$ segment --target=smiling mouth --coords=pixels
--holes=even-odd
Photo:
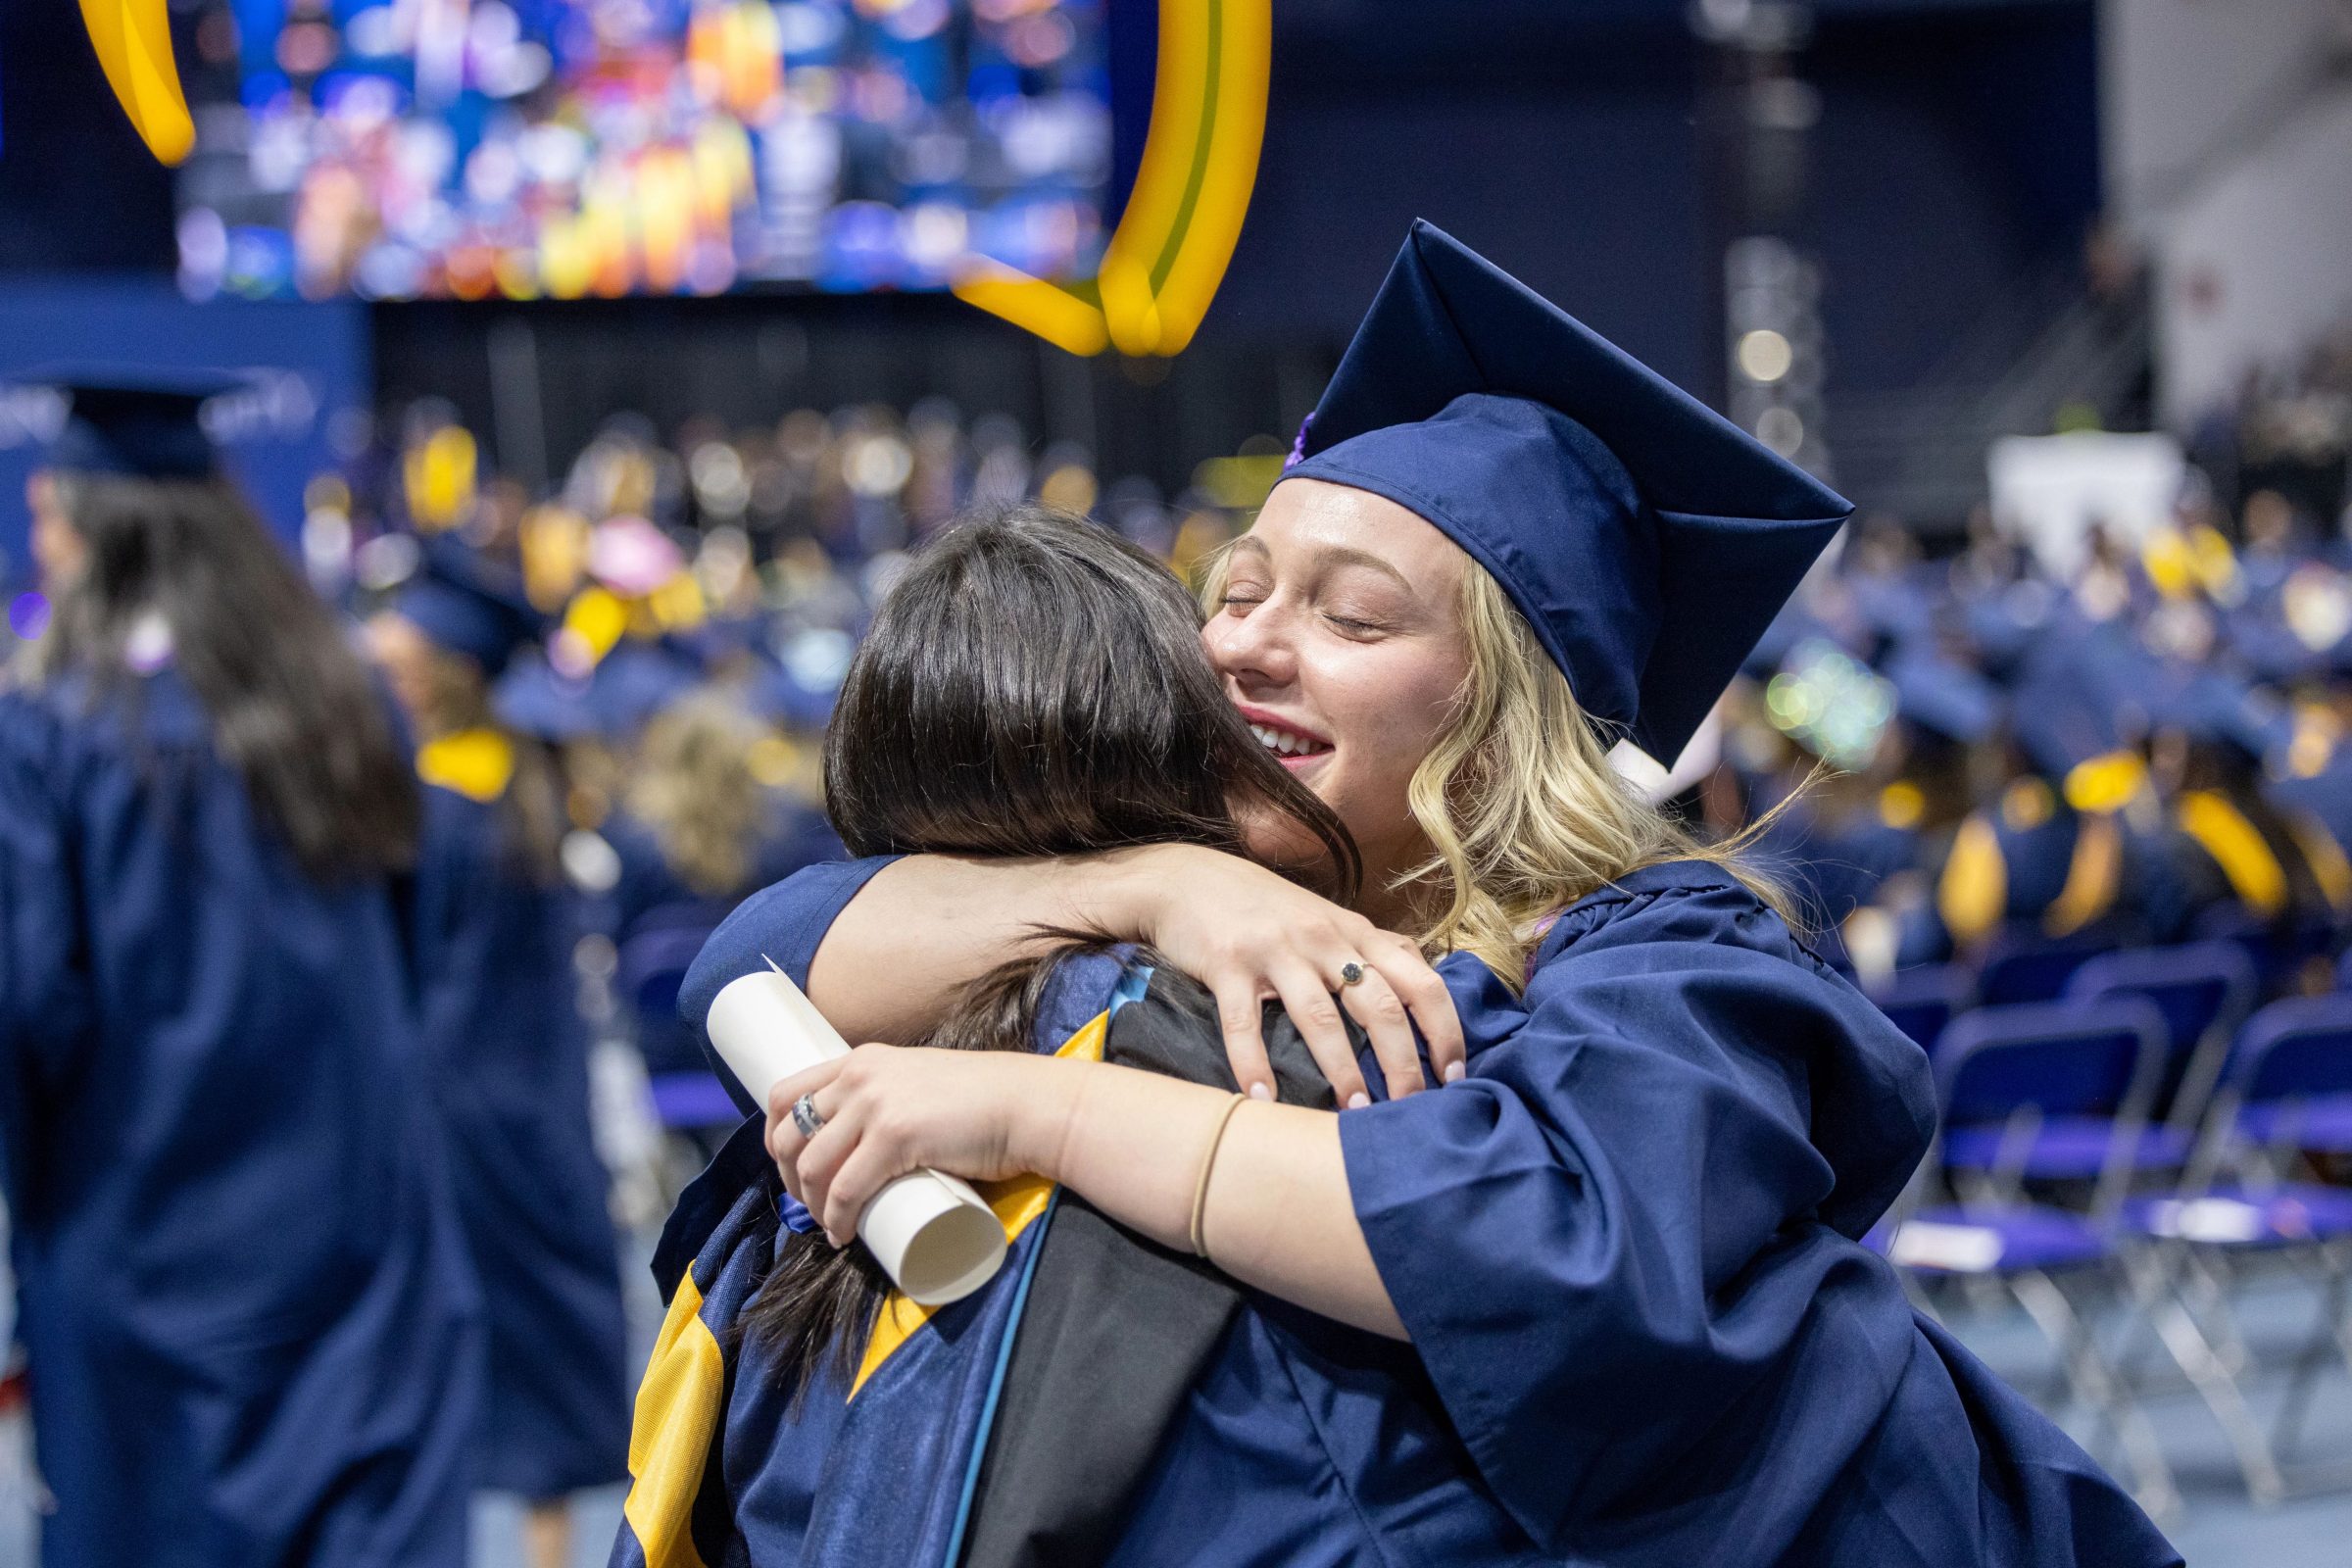
[[[1286,762],[1308,761],[1331,754],[1333,747],[1327,743],[1294,732],[1257,723],[1252,723],[1249,726],[1260,745]]]

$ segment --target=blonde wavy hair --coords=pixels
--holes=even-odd
[[[766,730],[723,698],[698,694],[672,704],[647,725],[625,800],[626,808],[651,830],[663,859],[689,888],[703,897],[724,898],[741,892],[752,875],[759,846],[770,823],[769,796],[754,765],[756,750],[768,738]]]
[[[1799,922],[1787,892],[1746,859],[1745,851],[1772,819],[1769,814],[1727,840],[1704,840],[1652,804],[1609,762],[1609,739],[1578,702],[1568,681],[1494,576],[1465,557],[1459,612],[1468,653],[1468,673],[1452,698],[1450,717],[1408,782],[1407,806],[1432,854],[1391,883],[1417,912],[1416,938],[1428,953],[1471,953],[1517,990],[1549,914],[1641,868],[1681,859],[1719,865],[1795,929]],[[1225,553],[1208,562],[1202,593],[1203,613],[1214,614],[1224,592]]]

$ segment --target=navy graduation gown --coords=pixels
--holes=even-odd
[[[1445,964],[1473,1051],[1462,1083],[1340,1118],[1350,1190],[1376,1263],[1460,1438],[1505,1509],[1549,1554],[1576,1561],[1671,1565],[1706,1560],[1736,1544],[1740,1561],[1823,1564],[2165,1564],[2179,1559],[2141,1512],[2073,1443],[1909,1304],[1890,1266],[1859,1244],[1924,1154],[1934,1119],[1925,1056],[1749,893],[1721,869],[1689,861],[1643,869],[1569,908],[1541,946],[1524,998],[1455,957]]]
[[[1049,1201],[1034,1177],[982,1186],[1004,1221],[1012,1253],[989,1287],[924,1319],[894,1298],[869,1341],[856,1383],[822,1374],[796,1403],[773,1374],[771,1348],[739,1332],[740,1318],[781,1245],[778,1182],[751,1118],[679,1203],[655,1263],[671,1309],[639,1398],[631,1492],[613,1568],[676,1561],[689,1544],[702,1561],[878,1568],[1116,1563],[1128,1568],[1205,1563],[1296,1568],[1388,1560],[1481,1567],[1544,1562],[1470,1466],[1412,1349],[1237,1289],[1205,1270],[1210,1288],[1233,1300],[1230,1317],[1189,1348],[1202,1303],[1165,1290],[1167,1254],[1108,1225],[1066,1193]],[[1066,962],[1040,1016],[1035,1048],[1142,1063],[1178,1045],[1222,1075],[1222,1043],[1207,1011],[1186,1011],[1148,972],[1089,957]],[[1171,1318],[1102,1323],[1101,1316],[1144,1299],[1171,1307]],[[1271,1043],[1276,1062],[1311,1063],[1296,1037]],[[1080,1265],[1057,1271],[1053,1250],[1074,1244]],[[1172,1354],[1189,1363],[1172,1387],[1163,1375]]]
[[[1243,1317],[1181,1409],[1111,1561],[1122,1564],[1542,1561],[1686,1565],[1736,1547],[1742,1561],[1846,1564],[2171,1564],[2179,1558],[2123,1492],[2054,1427],[1909,1304],[1889,1265],[1859,1244],[1924,1153],[1933,1114],[1925,1057],[1746,891],[1715,867],[1683,863],[1644,870],[1568,909],[1544,942],[1524,999],[1466,956],[1445,961],[1472,1053],[1463,1083],[1340,1116],[1358,1220],[1414,1344],[1383,1342],[1262,1298]],[[690,1016],[765,954],[802,975],[832,918],[883,860],[814,868],[753,900],[716,935],[682,993]],[[740,1442],[727,1451],[747,1479],[763,1461]]]
[[[139,682],[135,732],[116,705],[92,713],[58,691],[0,695],[0,1120],[38,1461],[59,1504],[42,1525],[43,1559],[54,1566],[463,1564],[467,1466],[479,1401],[480,1309],[429,1109],[395,900],[382,880],[314,884],[252,810],[245,785],[212,751],[206,714],[170,670]]]
[[[592,1144],[585,1032],[574,1002],[570,951],[576,925],[562,888],[536,886],[511,863],[498,806],[436,787],[425,790],[427,834],[416,891],[416,939],[426,1045],[436,1102],[449,1143],[457,1204],[482,1285],[487,1315],[489,1378],[476,1485],[540,1500],[624,1478],[628,1424],[625,1331],[615,1237],[608,1206],[611,1180]]]

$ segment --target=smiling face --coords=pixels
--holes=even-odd
[[[1278,484],[1250,533],[1236,543],[1225,563],[1223,589],[1201,635],[1230,697],[1267,747],[1337,812],[1358,842],[1365,863],[1363,913],[1389,921],[1400,911],[1381,907],[1386,884],[1428,855],[1429,845],[1407,808],[1408,783],[1448,720],[1471,664],[1460,612],[1469,559],[1436,528],[1407,509],[1369,492],[1302,477]]]

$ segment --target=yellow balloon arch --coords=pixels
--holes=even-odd
[[[955,294],[1075,354],[1092,355],[1113,346],[1131,356],[1178,354],[1190,342],[1223,278],[1251,195],[1262,142],[1270,67],[1270,0],[1162,0],[1152,118],[1135,186],[1095,279],[1065,285],[1035,278],[980,259],[954,285]]]

